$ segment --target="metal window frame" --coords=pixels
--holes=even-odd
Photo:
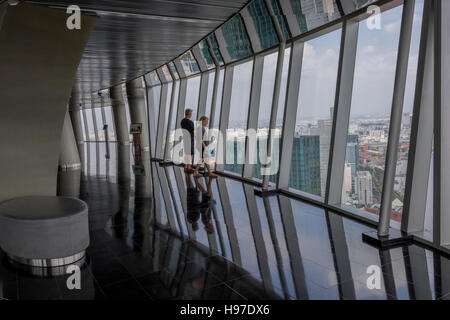
[[[220,115],[219,127],[219,131],[223,134],[219,136],[217,144],[217,148],[216,161],[219,159],[218,163],[216,162],[216,171],[224,171],[224,167],[226,152],[226,133],[228,128],[229,120],[229,116],[231,104],[231,98],[233,81],[234,69],[234,65],[229,65],[225,67],[224,81],[224,85],[222,95],[222,105]]]
[[[172,79],[166,79],[165,74],[160,67],[157,71],[159,78],[161,82],[161,94],[159,104],[159,110],[157,126],[157,132],[155,158],[163,160],[164,156],[164,149],[163,140],[165,132],[164,131],[164,127],[166,120],[166,114],[168,94],[168,86]],[[169,107],[170,109],[170,104]]]
[[[172,78],[172,86],[169,110],[168,118],[166,122],[167,122],[167,126],[165,135],[166,139],[163,153],[163,159],[166,160],[171,160],[172,157],[169,154],[169,137],[171,129],[171,124],[174,114],[176,114],[175,108],[178,108],[178,105],[174,105],[176,104],[175,100],[176,92],[176,82],[181,80],[177,80],[175,75],[169,66],[168,68]],[[178,86],[178,91],[179,89],[179,84]]]
[[[340,52],[338,68],[338,72],[333,120],[330,145],[330,149],[327,180],[325,196],[325,201],[327,204],[340,205],[342,192],[344,168],[346,153],[346,148],[352,96],[357,48],[359,28],[359,22],[356,20],[348,20],[344,22],[341,37]]]
[[[301,77],[302,72],[304,49],[304,41],[298,41],[293,43],[291,49],[286,94],[284,118],[283,119],[283,129],[280,144],[280,160],[279,164],[280,168],[278,175],[277,184],[277,189],[287,189],[289,186],[294,135],[295,131],[296,117],[290,115],[296,115],[297,111]]]
[[[262,51],[262,46],[257,30],[255,23],[249,11],[247,6],[240,11],[240,14],[243,20],[248,36],[249,37],[253,52],[258,52]]]
[[[405,93],[410,49],[415,5],[415,0],[405,0],[403,8],[399,43],[398,48],[394,85],[393,96],[390,119],[388,143],[387,147],[382,192],[380,215],[378,229],[378,236],[384,236],[389,235],[389,231],[392,208],[392,195],[394,188],[398,150]]]
[[[146,88],[146,92],[147,114],[147,123],[149,130],[150,151],[151,157],[156,157],[156,152],[157,130],[157,126],[156,111],[156,107],[160,107],[154,105],[154,93],[153,91],[155,87],[161,86],[161,84],[151,86],[147,81],[145,76],[144,80]],[[158,77],[159,82],[160,82],[158,74],[156,73]],[[159,112],[158,115],[159,117]],[[117,141],[117,136],[116,139]]]
[[[434,73],[433,69],[434,65],[434,17],[431,0],[424,3],[424,9],[419,54],[418,66],[414,102],[407,172],[403,219],[402,218],[401,230],[408,233],[423,233],[424,229],[428,184],[430,168],[433,137],[433,120]]]
[[[449,56],[450,48],[450,38],[449,34],[450,26],[450,22],[448,18],[450,14],[450,5],[449,1],[438,1],[434,0],[435,20],[435,47],[434,84],[435,126],[435,145],[434,168],[434,224],[433,233],[435,245],[444,246],[450,245],[450,148],[450,92],[448,89],[450,85],[450,60]]]
[[[258,120],[260,105],[262,84],[263,78],[264,60],[267,55],[258,55],[254,57],[253,64],[252,78],[251,82],[249,106],[247,122],[247,130],[253,130],[257,131],[258,125]],[[245,145],[245,161],[242,174],[244,178],[252,178],[253,175],[254,165],[249,162],[251,155],[257,153],[257,145],[250,145],[250,140],[247,134]]]
[[[198,121],[199,120],[201,116],[205,115],[206,109],[206,103],[208,91],[209,83],[209,72],[206,72],[206,71],[201,73],[199,92],[199,96],[197,108],[197,115],[196,120]]]

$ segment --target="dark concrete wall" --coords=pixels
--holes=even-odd
[[[56,195],[58,163],[62,130],[68,102],[78,66],[87,41],[97,18],[90,16],[81,16],[81,30],[68,30],[65,23],[69,15],[64,11],[42,6],[22,3],[16,6],[7,6],[0,33],[0,201],[26,195]]]

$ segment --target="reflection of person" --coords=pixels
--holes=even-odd
[[[192,167],[191,166],[192,160],[194,153],[194,139],[195,129],[194,124],[192,120],[190,120],[192,117],[192,109],[186,109],[185,112],[185,118],[183,118],[180,124],[181,128],[189,132],[190,137],[190,141],[187,137],[182,138],[184,139],[184,149],[186,154],[185,159],[184,171],[187,173],[192,173],[193,171]]]
[[[208,149],[209,141],[205,139],[207,139],[207,132],[206,128],[208,124],[209,119],[205,116],[202,116],[199,121],[201,122],[202,130],[202,141],[201,139],[202,148],[201,159],[197,165],[195,169],[194,174],[195,177],[199,177],[201,176],[198,171],[202,163],[204,163],[207,169],[209,177],[212,178],[216,178],[217,176],[216,174],[212,173],[210,168],[209,161],[208,152],[207,147]]]
[[[198,177],[194,177],[195,183],[195,187],[191,179],[191,174],[186,173],[185,175],[187,187],[187,219],[189,223],[191,223],[193,230],[196,231],[199,229],[198,221],[200,217],[207,233],[214,233],[214,227],[212,223],[211,212],[212,206],[214,205],[214,201],[212,198],[211,185],[212,179],[208,179],[207,191],[203,186],[198,180]],[[199,198],[200,192],[201,190],[202,196],[201,202]]]

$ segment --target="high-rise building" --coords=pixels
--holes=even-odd
[[[294,136],[291,164],[290,184],[288,185],[292,188],[316,195],[321,196],[321,178],[320,155],[320,138],[318,135],[310,136],[303,135],[299,136]],[[279,148],[280,138],[274,139],[273,158],[276,162],[279,158]],[[258,179],[262,179],[260,162],[258,159],[258,164],[254,166],[254,177]],[[266,146],[258,139],[258,155],[260,155],[260,147]],[[276,181],[276,174],[270,176],[269,181],[275,183]],[[239,168],[236,166],[228,165],[228,168]]]
[[[294,137],[291,166],[290,183],[290,187],[316,195],[321,196],[320,156],[320,137],[316,135],[314,136],[298,136]]]
[[[339,11],[337,6],[336,1],[324,0],[290,0],[292,9],[296,16],[298,21],[299,26],[302,32],[305,32],[312,29],[316,27],[327,23],[339,17]]]
[[[365,206],[366,206],[373,203],[373,190],[372,177],[369,171],[358,171],[356,177],[356,192],[358,196],[359,204]]]
[[[342,202],[345,203],[349,201],[349,198],[352,193],[352,178],[351,165],[347,163],[345,163],[344,170],[344,176],[342,192]]]
[[[351,169],[351,182],[354,189],[355,187],[355,183],[356,173],[358,169],[359,163],[359,149],[358,136],[356,135],[352,135],[352,134],[347,136],[346,157],[346,163],[350,165]]]
[[[321,196],[324,197],[326,188],[326,180],[328,169],[329,154],[330,148],[330,144],[332,125],[332,120],[319,120],[318,123],[317,133],[320,138],[320,164],[321,186]]]

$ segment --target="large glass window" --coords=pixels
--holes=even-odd
[[[399,141],[399,145],[395,179],[394,186],[394,191],[392,195],[392,202],[393,206],[391,215],[392,227],[398,227],[400,221],[401,221],[406,184],[407,165],[410,143],[410,139],[412,120],[412,115],[418,63],[418,59],[423,10],[423,0],[416,0],[415,9],[410,52],[405,92],[405,96],[401,126],[401,132]],[[430,225],[426,225],[425,228],[427,231],[431,231]],[[427,209],[430,200],[432,204],[432,197],[427,203]],[[432,177],[430,182],[432,183]]]
[[[260,40],[262,49],[266,49],[274,46],[278,44],[279,40],[271,17],[269,13],[264,0],[254,0],[249,4],[247,8],[254,23],[258,36]]]
[[[159,106],[161,94],[161,84],[153,87],[148,87],[147,91],[148,103],[148,117],[150,133],[151,142],[152,148],[151,147],[153,157],[155,156],[156,136],[157,124],[157,120],[159,116]]]
[[[83,109],[80,109],[79,113],[81,121],[82,131],[83,141],[87,141],[88,140],[86,136],[86,131],[84,119],[84,114]]]
[[[328,163],[335,94],[340,46],[341,30],[337,30],[317,38],[306,42],[304,52],[295,128],[293,150],[291,164],[290,182],[289,186],[294,189],[324,197],[327,177]]]
[[[163,158],[166,155],[164,154],[165,150],[167,130],[169,119],[169,115],[171,106],[171,102],[173,83],[171,82],[166,85],[168,85],[167,92],[167,97],[165,109],[165,118],[164,122],[163,131],[160,133],[163,137],[162,152],[161,154]]]
[[[211,128],[219,129],[220,118],[221,114],[222,98],[223,94],[224,78],[224,69],[221,69],[220,72],[219,79],[219,83],[217,91],[217,95],[215,111],[215,116],[214,123]]]
[[[129,109],[129,105],[126,90],[126,86],[125,83],[122,87],[122,91],[125,104],[125,110],[126,114],[127,124],[128,131],[129,131],[131,123],[130,113]],[[132,136],[133,135],[129,134],[129,140],[132,141]]]
[[[242,17],[238,14],[223,24],[222,30],[226,43],[228,52],[232,60],[236,60],[250,56],[253,52],[251,46],[249,38],[246,31]]]
[[[267,150],[267,141],[269,132],[271,111],[273,99],[275,80],[275,76],[278,57],[278,52],[267,55],[264,59],[264,64],[261,94],[260,105],[258,120],[257,145],[257,164],[254,168],[253,177],[257,179],[262,179],[261,170],[261,162],[266,162]],[[288,74],[289,70],[290,52],[290,48],[286,48],[284,58],[281,81],[280,92],[278,103],[278,108],[276,120],[276,126],[273,132],[272,165],[272,175],[270,175],[269,180],[272,184],[276,182],[276,176],[278,169],[281,137],[285,104]]]
[[[209,132],[213,136],[215,131],[219,129],[220,117],[221,115],[222,97],[224,81],[224,69],[220,70],[219,78],[219,82],[217,90],[217,96],[215,108],[215,116],[213,124],[212,122],[210,128],[215,129]],[[215,166],[215,159],[217,143],[219,141],[215,140],[215,145],[214,142],[210,146],[211,150],[210,155],[210,164],[213,169]],[[211,109],[212,111],[212,107],[211,105]]]
[[[94,127],[92,114],[91,109],[85,109],[84,112],[85,118],[86,116],[87,128],[87,132],[88,134],[87,141],[95,141],[96,139],[96,137]]]
[[[365,211],[370,218],[378,219],[384,175],[385,158],[388,139],[397,55],[402,7],[401,6],[381,13],[384,28],[379,29],[369,29],[366,21],[360,21],[359,30],[355,74],[348,135],[347,142],[345,170],[343,185],[342,203]]]
[[[253,60],[234,66],[230,107],[229,122],[226,134],[225,170],[241,175],[245,158],[245,147],[247,123],[252,75],[253,65]]]
[[[96,119],[97,129],[98,137],[99,141],[105,141],[105,139],[103,127],[103,120],[101,108],[95,108],[94,111]]]
[[[219,50],[218,42],[214,33],[212,33],[208,36],[208,40],[210,41],[212,48],[213,52],[217,59],[220,64],[223,65],[224,62],[221,54]]]
[[[215,66],[214,60],[209,51],[209,47],[206,39],[204,39],[198,44],[200,51],[200,53],[205,62],[208,69],[214,68]]]
[[[183,69],[186,75],[187,76],[200,72],[197,62],[194,56],[191,51],[188,51],[180,57],[180,60],[183,67]]]
[[[108,125],[108,137],[109,141],[116,141],[115,130],[114,122],[113,117],[112,107],[110,106],[104,108],[106,124]]]
[[[189,109],[188,108],[193,110],[192,120],[195,121],[197,118],[197,113],[199,97],[200,85],[200,75],[191,78],[188,78],[187,83],[186,98],[186,102],[185,109]]]
[[[172,106],[173,109],[172,114],[172,118],[170,124],[169,143],[168,147],[169,153],[169,158],[172,158],[172,153],[171,151],[173,147],[174,141],[174,137],[176,126],[177,110],[178,106],[179,92],[179,87],[180,81],[178,80],[174,82],[174,91],[175,89],[174,96],[174,100]]]
[[[290,34],[288,30],[287,25],[285,20],[285,16],[282,14],[280,6],[278,2],[278,0],[271,0],[271,4],[274,11],[275,16],[277,17],[278,22],[280,25],[283,33],[286,40],[290,39]]]
[[[206,102],[206,107],[205,114],[209,119],[211,115],[212,99],[214,87],[215,71],[212,71],[207,74],[208,78],[208,88]]]
[[[304,33],[308,31],[323,25],[338,18],[340,18],[340,14],[338,8],[336,0],[318,1],[310,1],[294,0],[290,0],[291,7],[297,21],[300,33]]]

